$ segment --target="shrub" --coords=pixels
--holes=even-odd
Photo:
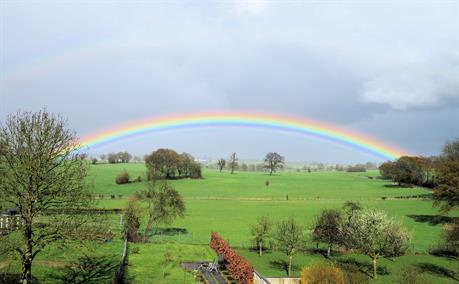
[[[324,283],[345,284],[345,276],[343,272],[337,267],[333,265],[325,264],[319,264],[308,267],[304,267],[301,272],[301,284],[320,284]]]
[[[431,253],[435,255],[446,256],[459,257],[459,221],[456,221],[445,225],[444,224],[442,237],[437,247]]]
[[[224,254],[227,264],[226,266],[232,277],[237,280],[238,283],[244,284],[248,284],[253,283],[253,274],[254,270],[251,264],[230,247],[228,243],[221,237],[216,232],[212,232],[211,235],[210,247],[218,254]]]
[[[116,181],[116,184],[125,184],[129,183],[129,178],[130,180],[129,174],[125,171],[121,173],[116,177],[115,183]]]

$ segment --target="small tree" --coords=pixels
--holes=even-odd
[[[225,159],[219,159],[217,162],[218,169],[221,173],[222,171],[225,167],[226,163]]]
[[[154,182],[150,182],[147,189],[140,194],[140,195],[148,204],[147,212],[148,216],[147,222],[144,233],[143,239],[146,243],[148,239],[148,235],[154,223],[170,224],[175,218],[184,216],[185,210],[185,205],[181,196],[167,181],[165,181],[160,183],[158,191],[155,189],[156,185]]]
[[[254,241],[259,250],[259,256],[262,256],[263,249],[263,245],[269,240],[270,230],[271,232],[272,225],[271,221],[265,216],[263,216],[258,219],[257,223],[253,224],[251,229],[251,233]]]
[[[345,275],[342,270],[337,267],[333,265],[327,264],[318,264],[308,267],[304,267],[301,272],[301,283],[312,284],[326,283],[341,284],[345,284]]]
[[[342,217],[340,211],[333,209],[327,209],[322,211],[320,215],[316,219],[315,223],[315,227],[312,235],[314,241],[318,241],[322,242],[327,243],[327,257],[329,258],[331,254],[331,249],[333,244],[339,243],[341,239],[341,231],[343,222]]]
[[[238,167],[238,158],[236,153],[235,152],[231,154],[228,160],[228,167],[230,168],[231,172],[232,175],[234,172]]]
[[[370,211],[362,211],[355,215],[350,221],[348,225],[343,228],[344,232],[343,239],[348,247],[358,250],[372,259],[373,267],[373,277],[377,279],[377,260],[381,257],[389,257],[400,256],[404,254],[408,248],[410,237],[408,232],[398,223],[394,220],[389,218],[381,211],[372,210]]]
[[[139,205],[137,199],[131,198],[128,203],[127,207],[124,213],[123,236],[126,237],[129,242],[135,242],[139,241],[140,216],[141,214]]]
[[[277,247],[281,250],[288,256],[288,262],[287,273],[289,277],[291,274],[291,269],[293,256],[300,250],[304,247],[304,235],[302,226],[299,225],[293,217],[289,217],[287,220],[279,222],[276,227],[275,236]]]
[[[264,160],[264,167],[270,171],[270,175],[278,169],[282,168],[283,167],[285,162],[285,158],[277,153],[275,152],[269,152],[271,153],[267,153]]]
[[[91,162],[93,165],[97,164],[98,161],[97,158],[93,158],[92,157]]]

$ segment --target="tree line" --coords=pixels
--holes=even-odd
[[[459,204],[459,138],[445,144],[440,155],[433,157],[403,156],[393,161],[384,162],[379,168],[382,178],[389,179],[397,183],[402,186],[421,186],[434,189],[434,198],[437,204],[442,203],[442,211],[445,212]]]
[[[226,167],[232,174],[239,168],[243,171],[260,171],[264,170],[269,171],[270,176],[278,170],[281,169],[285,166],[285,158],[279,154],[275,152],[270,152],[265,155],[263,164],[254,164],[248,165],[244,163],[239,164],[239,160],[236,152],[233,152],[227,160],[220,158],[217,162],[217,167],[220,172]]]

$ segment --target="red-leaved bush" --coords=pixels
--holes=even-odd
[[[232,277],[242,284],[253,284],[253,276],[254,270],[251,264],[235,251],[229,245],[218,233],[212,231],[211,236],[210,247],[218,254],[224,254],[227,264],[226,266]]]

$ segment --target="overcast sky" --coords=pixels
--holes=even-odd
[[[35,111],[45,107],[50,111],[60,113],[69,120],[69,125],[81,136],[141,118],[195,111],[222,110],[255,111],[279,114],[287,114],[331,123],[409,150],[418,155],[438,154],[446,140],[459,137],[459,1],[316,1],[203,2],[127,1],[2,1],[0,5],[0,121],[19,109]],[[268,151],[277,151],[293,161],[356,162],[381,160],[368,154],[315,138],[263,130],[211,128],[168,131],[124,140],[91,150],[94,154],[124,149],[140,155],[162,146],[188,152],[200,157],[226,157],[234,150],[244,159],[260,159]]]

